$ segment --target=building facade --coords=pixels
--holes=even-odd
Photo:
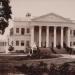
[[[24,20],[20,19],[14,19],[14,25],[12,29],[11,27],[9,39],[9,44],[13,45],[14,46],[14,50],[26,50],[27,47],[32,47],[34,44],[39,47],[45,47],[43,48],[52,47],[56,48],[59,44],[60,45],[62,49],[65,45],[69,47],[70,47],[74,45],[75,45],[75,23],[71,20],[67,18],[65,18],[54,13],[50,13],[39,17],[33,18],[31,20],[30,16],[27,16],[27,19],[22,19]]]

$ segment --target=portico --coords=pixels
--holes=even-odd
[[[64,42],[69,48],[70,46],[70,28],[69,27],[57,26],[32,26],[31,31],[31,45],[33,45],[35,43],[37,46],[42,47],[51,47],[53,43],[53,47],[55,48],[59,43],[60,45],[63,49]],[[66,42],[65,39],[65,38],[67,38]],[[66,32],[67,35],[65,35]]]
[[[32,46],[34,42],[37,46],[42,47],[52,47],[56,48],[59,44],[60,45],[62,49],[64,46],[65,45],[69,47],[70,47],[71,39],[70,40],[71,36],[70,34],[71,28],[71,27],[75,26],[74,25],[71,20],[68,19],[61,16],[57,15],[53,13],[52,13],[38,17],[35,18],[31,20],[31,25],[30,23],[31,29],[31,44]]]

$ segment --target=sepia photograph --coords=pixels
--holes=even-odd
[[[0,0],[0,75],[75,75],[75,0]]]

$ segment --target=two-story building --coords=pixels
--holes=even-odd
[[[73,46],[74,44],[75,46],[75,23],[71,20],[67,18],[65,18],[54,13],[48,13],[50,14],[43,15],[39,17],[33,18],[31,20],[30,16],[27,16],[25,20],[24,17],[22,20],[21,18],[15,19],[13,20],[14,24],[13,28],[11,28],[10,33],[9,41],[10,41],[9,43],[14,46],[14,50],[26,50],[26,47],[30,47],[28,46],[32,47],[34,43],[35,45],[36,43],[36,46],[40,47],[44,47],[46,48],[51,47],[53,46],[54,48],[58,46],[60,43],[61,48],[65,47],[63,46],[65,45],[69,47]]]

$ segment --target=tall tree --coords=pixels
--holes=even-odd
[[[2,34],[4,34],[5,28],[8,27],[9,23],[9,19],[11,19],[11,14],[12,14],[11,10],[11,6],[10,5],[9,6],[10,2],[9,0],[0,0],[0,29],[2,32]]]

